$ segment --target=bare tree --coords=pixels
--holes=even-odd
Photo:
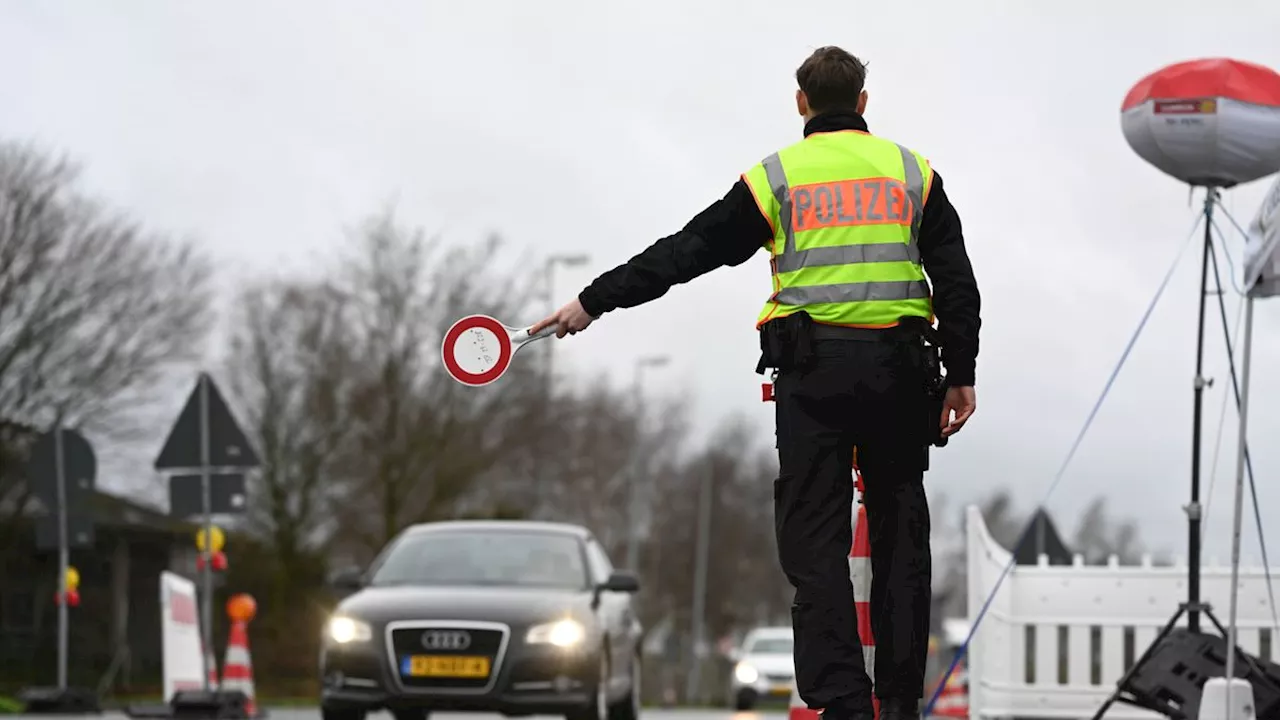
[[[76,188],[77,167],[25,145],[0,142],[0,420],[44,427],[55,421],[88,428],[96,437],[111,440],[130,439],[137,425],[128,422],[175,365],[199,357],[209,321],[210,265],[188,244],[172,243],[146,233],[137,223],[94,202]],[[28,500],[13,466],[0,467],[0,506],[20,513]]]
[[[760,446],[750,426],[741,417],[731,416],[718,427],[706,446],[662,478],[661,508],[645,568],[655,581],[646,608],[646,622],[656,625],[662,613],[679,609],[681,627],[686,627],[691,599],[697,541],[699,487],[702,482],[711,482],[710,530],[714,539],[708,562],[707,630],[715,636],[763,622],[774,622],[785,616],[792,597],[777,560],[772,492],[778,466],[772,452]]]
[[[444,248],[439,239],[399,226],[390,212],[368,222],[358,235],[355,254],[347,260],[334,284],[343,296],[352,327],[353,365],[356,375],[347,406],[353,435],[344,475],[352,480],[337,513],[344,540],[370,555],[409,523],[450,516],[467,496],[477,478],[513,455],[527,451],[539,438],[524,427],[539,412],[543,383],[530,381],[535,368],[517,362],[500,382],[480,389],[461,387],[444,373],[439,357],[443,333],[451,322],[462,315],[479,312],[509,317],[530,298],[530,286],[515,276],[505,276],[493,270],[499,243],[495,238],[476,248]]]
[[[983,520],[993,539],[1003,547],[1012,552],[1029,519],[1022,513],[1016,511],[1012,494],[1007,488],[1001,488],[991,493],[980,505]]]
[[[1074,539],[1073,551],[1082,555],[1088,564],[1104,564],[1110,555],[1116,555],[1121,564],[1136,564],[1140,562],[1143,551],[1136,524],[1131,520],[1116,520],[1107,513],[1107,500],[1100,496],[1093,500],[1081,516]]]
[[[231,388],[245,408],[250,432],[262,454],[263,465],[251,489],[250,528],[267,541],[276,564],[277,594],[305,584],[298,575],[314,569],[315,550],[335,531],[330,519],[330,502],[341,479],[341,464],[351,442],[348,397],[356,380],[350,329],[342,296],[326,283],[272,282],[248,287],[239,297],[228,362]]]
[[[934,552],[933,563],[934,574],[931,620],[936,631],[944,618],[964,616],[967,612],[967,508],[960,508],[953,514],[957,522],[951,523],[946,520],[951,504],[945,496],[939,496],[932,504],[932,516],[941,519],[933,524],[931,543]],[[1026,519],[1014,509],[1012,496],[1009,490],[1002,488],[991,493],[978,504],[985,524],[993,539],[1012,552],[1025,527]]]
[[[540,435],[552,452],[544,453],[540,477],[533,500],[536,517],[580,523],[592,529],[611,556],[620,560],[624,555],[630,528],[630,505],[634,489],[643,507],[662,508],[668,498],[653,495],[662,491],[660,477],[672,465],[687,427],[684,401],[674,398],[660,399],[644,424],[626,392],[610,388],[601,377],[593,381],[583,379],[584,391],[563,393],[551,406]]]
[[[777,459],[773,448],[766,448],[743,418],[731,415],[719,427],[708,447],[713,495],[712,526],[717,548],[709,565],[709,592],[707,628],[715,636],[755,624],[788,622],[792,593],[777,559],[773,502],[773,482],[777,475]]]
[[[642,622],[665,648],[650,670],[662,678],[650,686],[676,693],[676,679],[688,672],[693,648],[693,597],[697,558],[701,487],[707,483],[711,500],[708,516],[710,544],[706,571],[704,639],[712,643],[761,623],[787,623],[791,592],[777,560],[772,497],[777,465],[773,450],[759,443],[752,427],[739,416],[730,416],[717,427],[706,444],[666,467],[657,475],[659,501],[642,561],[645,579],[638,609]],[[701,667],[704,679],[715,677],[728,668]]]

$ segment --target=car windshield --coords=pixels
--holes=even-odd
[[[772,637],[768,638],[759,638],[752,642],[747,651],[753,654],[790,654],[793,650],[793,639],[786,637]]]
[[[588,584],[578,538],[569,535],[539,532],[520,532],[432,531],[407,536],[391,548],[371,578],[370,585],[517,586],[581,589]]]

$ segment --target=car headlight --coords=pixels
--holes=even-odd
[[[549,644],[561,647],[571,647],[580,644],[586,636],[586,631],[583,625],[575,620],[565,619],[531,627],[526,635],[526,642],[530,644]]]
[[[371,628],[368,623],[345,616],[334,616],[327,622],[326,635],[332,642],[339,644],[346,644],[354,642],[365,642],[370,640],[372,636]]]
[[[742,684],[751,684],[756,682],[759,677],[759,672],[751,665],[745,662],[740,662],[735,666],[734,674],[737,681]]]

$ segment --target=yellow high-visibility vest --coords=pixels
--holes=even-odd
[[[766,158],[742,176],[775,234],[765,245],[771,255],[774,291],[758,318],[757,325],[803,310],[819,323],[860,327],[891,327],[904,315],[933,319],[930,287],[921,264],[917,241],[924,206],[933,178],[927,160],[910,149],[866,133],[851,130],[811,134],[805,139]]]

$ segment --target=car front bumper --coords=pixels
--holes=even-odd
[[[493,661],[488,687],[471,689],[419,688],[404,685],[383,643],[371,642],[342,646],[328,646],[323,649],[320,660],[321,702],[325,708],[371,710],[405,708],[433,710],[486,711],[513,715],[528,714],[564,714],[595,702],[601,656],[595,648],[566,649],[550,646],[513,643]]]

